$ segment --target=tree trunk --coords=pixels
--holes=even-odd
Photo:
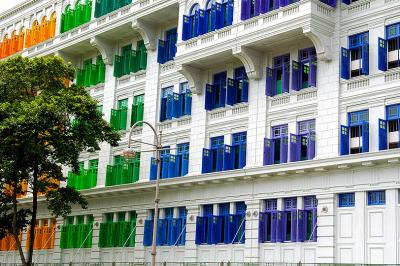
[[[18,182],[17,179],[13,185],[13,211],[12,230],[12,234],[14,238],[19,252],[22,265],[26,266],[26,262],[24,254],[22,249],[20,240],[19,239],[19,234],[17,234],[16,224],[17,220],[17,216],[16,218],[17,212],[17,190]]]
[[[31,266],[33,261],[33,248],[35,236],[35,228],[37,213],[37,197],[38,191],[36,183],[37,183],[38,177],[38,169],[37,165],[35,165],[33,173],[32,192],[32,214],[30,224],[29,246],[28,249],[28,259],[26,264],[27,266]]]

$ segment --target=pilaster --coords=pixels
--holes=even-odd
[[[61,230],[64,220],[63,218],[57,218],[56,221],[57,221],[55,229],[55,235],[53,252],[52,261],[54,263],[61,263],[62,251],[60,247],[61,231]]]
[[[244,262],[259,262],[259,243],[258,238],[259,240],[258,232],[259,220],[260,204],[259,200],[250,200],[245,202],[246,206],[245,225],[245,233],[244,256]]]
[[[335,248],[335,225],[336,199],[335,194],[331,193],[329,194],[317,195],[318,204],[317,213],[317,229],[316,227],[317,240],[316,261],[319,263],[334,263],[336,255]]]
[[[196,221],[197,217],[199,214],[199,207],[200,206],[197,205],[193,206],[188,206],[186,207],[187,211],[186,230],[186,236],[184,261],[187,262],[196,262],[197,260],[197,245],[195,244],[196,230]]]
[[[90,261],[93,262],[100,262],[101,259],[100,254],[100,249],[98,245],[99,242],[100,226],[103,217],[102,214],[97,213],[97,214],[92,215],[95,216],[92,218],[94,218],[92,230],[92,239],[91,256]]]

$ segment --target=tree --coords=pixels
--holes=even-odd
[[[70,166],[76,174],[79,170],[78,160],[80,152],[87,151],[91,152],[99,150],[99,142],[107,142],[113,146],[118,144],[119,136],[117,132],[113,131],[97,110],[97,103],[84,88],[68,84],[73,78],[75,71],[71,65],[67,65],[59,57],[44,57],[31,59],[16,57],[0,62],[0,205],[0,238],[10,233],[15,239],[23,265],[31,265],[35,234],[34,230],[38,206],[38,193],[45,193],[47,207],[50,213],[56,217],[61,216],[65,217],[70,213],[72,205],[77,204],[86,209],[87,201],[73,187],[59,187],[58,182],[67,180],[62,173],[62,166]],[[31,230],[26,259],[24,255],[18,236],[29,225]],[[24,207],[19,202],[17,195],[22,192],[24,182],[28,183],[32,197],[25,198],[24,201],[29,200],[30,207]]]

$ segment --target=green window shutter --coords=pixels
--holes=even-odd
[[[98,76],[97,79],[97,83],[104,83],[105,81],[105,65],[103,60],[100,55],[99,57],[98,55],[96,64],[97,66],[97,72]]]
[[[123,164],[124,160],[123,156],[119,155],[115,156],[114,157],[114,165],[119,165]]]
[[[121,67],[122,69],[121,61],[122,63],[122,57],[118,55],[115,55],[114,64],[114,77],[117,77],[118,78],[122,76],[122,72]]]
[[[119,212],[118,215],[118,221],[121,222],[125,221],[125,212]]]
[[[119,125],[118,129],[121,130],[126,130],[127,126],[127,108],[125,107],[121,109],[120,112]]]
[[[91,64],[90,71],[90,85],[92,86],[97,84],[98,82],[97,83],[98,78],[97,67],[95,64]]]
[[[77,69],[76,72],[76,85],[79,86],[84,86],[84,70],[82,69]]]
[[[84,16],[84,23],[86,23],[90,21],[91,20],[92,6],[92,1],[90,0],[86,0]]]
[[[130,55],[130,72],[135,73],[138,71],[138,67],[137,52],[135,50],[131,50]]]
[[[137,121],[143,121],[144,105],[144,103],[140,102],[142,103],[138,103],[137,112]]]
[[[138,95],[134,97],[134,104],[136,104],[136,105],[140,103],[144,103],[144,94],[140,94],[142,95]]]
[[[128,106],[128,99],[121,99],[123,100],[118,100],[118,109],[120,109],[127,108]]]
[[[137,112],[138,106],[134,104],[133,106],[132,104],[131,117],[131,127],[138,121],[137,118]]]
[[[77,223],[78,224],[83,224],[84,222],[84,216],[83,215],[79,215],[79,217],[78,215],[76,219]]]
[[[145,70],[147,66],[147,51],[143,40],[141,40],[137,42],[137,51],[139,52],[140,56],[138,56],[139,64],[139,70]]]
[[[107,236],[106,233],[107,233],[106,230],[106,225],[105,223],[101,223],[100,225],[99,240],[98,246],[101,248],[105,247],[105,241]]]
[[[122,71],[121,69],[122,75],[126,75],[130,73],[130,57],[131,49],[132,45],[130,44],[125,46],[121,48],[122,52]]]
[[[108,213],[104,216],[106,216],[106,222],[108,223],[112,223],[113,221],[113,213]]]
[[[110,124],[111,128],[115,129],[113,130],[118,130],[118,126],[119,116],[120,110],[118,110],[112,109],[111,112]]]
[[[67,181],[67,186],[70,187],[75,187],[75,174],[71,172],[68,172]]]
[[[61,14],[60,29],[60,33],[63,33],[64,32],[65,18],[65,14],[63,13]]]
[[[137,182],[139,179],[140,162],[140,161],[141,160],[137,161],[137,160],[133,162],[133,176],[132,183]]]
[[[114,185],[114,166],[110,165],[107,165],[106,176],[106,186],[110,186]]]
[[[98,159],[92,159],[94,160],[90,160],[89,163],[89,168],[91,169],[96,168],[97,170],[98,166]]]

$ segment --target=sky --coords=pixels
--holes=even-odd
[[[2,13],[7,10],[19,4],[25,0],[0,0],[0,13]]]

